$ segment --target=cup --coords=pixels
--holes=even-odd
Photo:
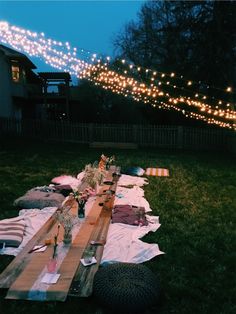
[[[53,242],[52,241],[50,237],[46,237],[48,238],[45,238],[44,243],[45,245],[49,245]]]
[[[57,259],[54,257],[55,258],[51,257],[47,264],[47,271],[50,273],[55,273],[56,271],[57,263]]]
[[[53,232],[49,232],[46,236],[44,242],[45,245],[48,245],[53,244],[54,240],[54,236]]]
[[[0,247],[0,254],[4,254],[5,248],[5,243],[4,241]]]
[[[91,249],[88,249],[84,251],[84,253],[83,257],[86,264],[90,264],[92,261],[94,253]]]
[[[116,168],[116,173],[119,177],[121,173],[121,168],[122,167],[118,166]]]

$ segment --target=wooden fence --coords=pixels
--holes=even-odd
[[[52,122],[54,121],[30,120],[17,120],[4,118],[0,118],[0,135],[10,135],[56,141],[69,142],[74,142],[88,144],[96,142],[129,143],[134,143],[141,147],[160,147],[172,149],[207,150],[224,151],[226,150],[236,154],[236,132],[223,129],[202,128],[179,126],[138,125],[103,124],[79,123],[74,123],[62,121]]]

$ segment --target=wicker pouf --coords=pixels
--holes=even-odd
[[[127,263],[117,263],[106,266],[100,268],[95,275],[93,289],[94,295],[102,305],[120,313],[137,312],[141,312],[158,302],[160,290],[159,281],[150,269],[143,265]]]

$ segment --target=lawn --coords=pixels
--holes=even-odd
[[[143,239],[148,242],[157,242],[159,246],[166,254],[155,258],[144,264],[160,277],[162,295],[159,306],[147,311],[147,314],[159,313],[164,314],[176,313],[183,314],[231,314],[236,313],[236,304],[235,300],[236,292],[236,234],[235,230],[236,212],[236,164],[233,157],[217,153],[183,152],[164,151],[159,149],[120,150],[108,150],[92,149],[75,144],[44,143],[10,139],[0,141],[0,219],[16,216],[18,212],[12,205],[13,201],[32,187],[49,184],[52,177],[62,174],[75,175],[83,169],[85,165],[99,159],[101,152],[110,155],[115,154],[119,166],[164,167],[170,169],[170,177],[149,177],[149,184],[145,188],[145,195],[151,206],[154,215],[160,215],[161,228],[155,233],[151,233]],[[58,303],[52,302],[44,303],[4,300],[2,291],[0,301],[0,313],[6,314],[11,313],[59,313],[104,314],[111,313],[97,304],[93,297],[86,299],[69,299],[64,303]],[[0,256],[0,271],[2,271],[11,258]]]

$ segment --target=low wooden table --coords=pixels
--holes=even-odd
[[[117,182],[112,175],[116,168],[112,166],[105,181],[112,181],[112,185],[105,184],[101,187],[97,197],[88,215],[85,219],[80,228],[71,245],[65,249],[66,251],[65,257],[60,262],[58,272],[60,276],[57,283],[49,285],[40,283],[40,287],[39,292],[36,284],[40,277],[45,271],[46,265],[53,253],[53,245],[50,245],[43,253],[28,253],[34,246],[43,243],[49,234],[53,232],[56,234],[58,223],[56,219],[56,213],[52,216],[28,243],[25,247],[0,275],[0,288],[8,290],[6,297],[8,299],[19,299],[49,301],[65,301],[68,296],[86,297],[92,294],[93,279],[101,260],[104,246],[91,246],[98,263],[86,267],[82,265],[80,261],[86,248],[91,247],[90,241],[99,241],[103,240],[105,242],[111,218],[111,208],[113,207],[114,195],[103,193],[109,189],[115,193]],[[63,234],[59,233],[59,241],[63,239]]]

